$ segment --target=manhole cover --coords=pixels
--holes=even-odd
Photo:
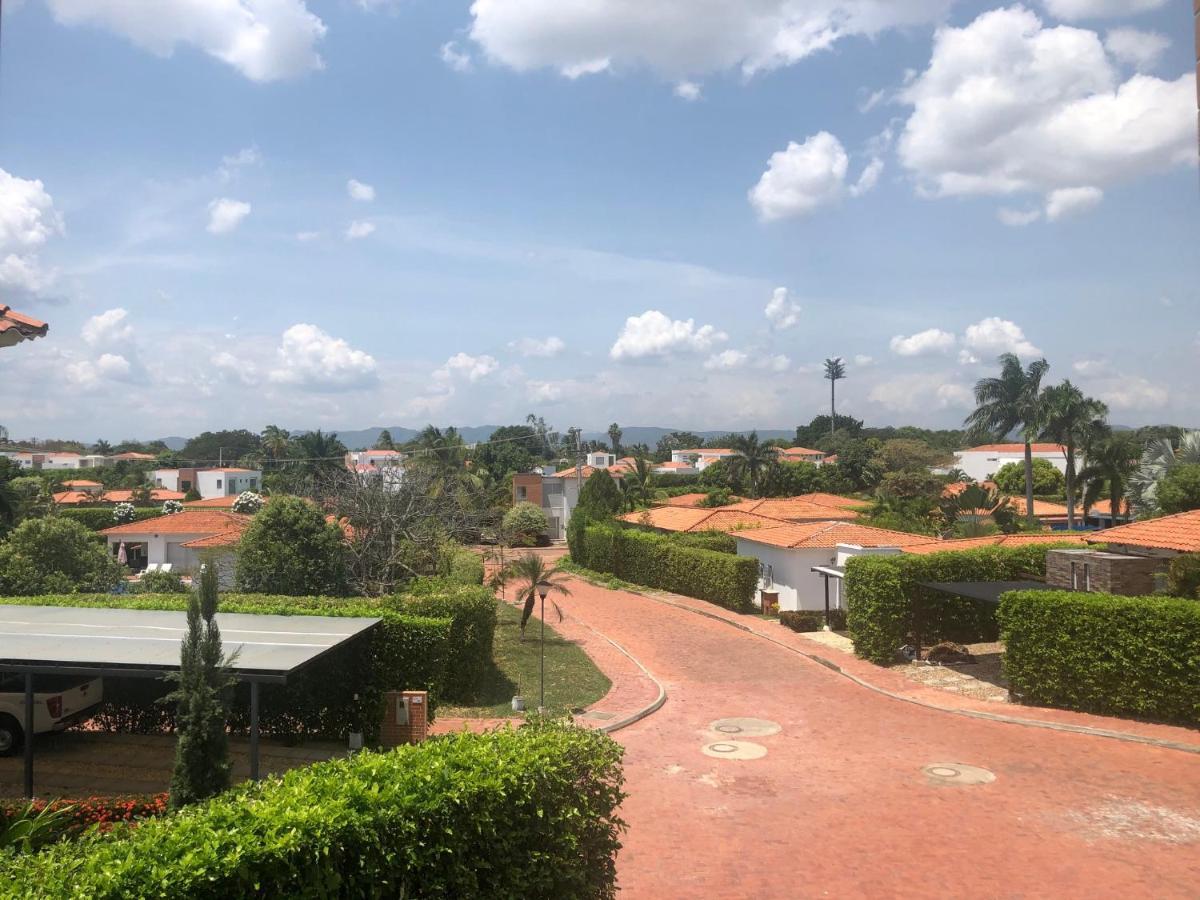
[[[758,744],[746,741],[730,740],[732,741],[715,742],[702,747],[702,752],[711,757],[744,760],[756,759],[761,758],[767,754],[766,748]]]
[[[995,781],[996,776],[988,770],[979,767],[957,763],[940,763],[926,766],[921,769],[926,774],[932,783],[941,784],[976,785],[987,784]]]
[[[710,724],[710,730],[723,734],[738,735],[742,737],[762,737],[776,734],[781,731],[781,726],[775,722],[756,718],[738,717],[731,717],[718,720]]]

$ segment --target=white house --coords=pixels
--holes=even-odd
[[[1005,463],[1024,463],[1024,443],[1002,443],[983,445],[956,452],[953,466],[961,470],[971,479],[978,482],[989,480]],[[1066,447],[1053,443],[1033,443],[1032,448],[1032,458],[1046,459],[1060,471],[1065,473],[1066,465]],[[936,470],[945,473],[946,469]],[[1077,461],[1077,467],[1082,465]]]
[[[615,454],[604,451],[594,451],[587,454],[586,461],[586,465],[598,468],[608,468],[616,464],[617,460]]]
[[[685,464],[692,467],[697,471],[702,471],[710,465],[718,461],[736,456],[738,452],[727,448],[697,448],[672,451],[671,462]]]
[[[231,467],[198,470],[196,474],[196,489],[204,499],[226,496],[236,496],[245,491],[261,491],[262,472],[259,470]]]
[[[757,558],[760,568],[760,585],[765,589],[779,592],[779,610],[823,610],[825,602],[825,577],[813,571],[814,567],[842,568],[848,558],[859,555],[900,553],[900,548],[921,539],[911,534],[849,523],[824,521],[768,527],[732,532],[737,542],[737,555]],[[840,577],[830,579],[830,608],[839,608],[843,605]]]
[[[513,478],[513,503],[529,502],[541,508],[546,516],[548,524],[548,534],[551,540],[563,540],[566,536],[566,529],[571,513],[578,503],[580,483],[573,468],[556,473],[548,466],[533,472],[516,474]],[[589,468],[582,473],[584,481],[595,468]]]
[[[170,564],[176,573],[194,573],[206,555],[211,553],[219,555],[231,554],[252,517],[215,509],[189,509],[179,513],[111,527],[102,532],[113,555],[118,555],[123,544],[128,565],[137,572],[150,565]],[[222,573],[232,573],[232,566],[222,565]]]

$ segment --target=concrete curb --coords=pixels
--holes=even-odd
[[[836,663],[824,657],[799,649],[748,626],[715,613],[697,609],[642,591],[630,590],[630,592],[676,609],[718,621],[767,641],[828,669],[862,687],[892,699],[935,711],[987,721],[1098,737],[1200,755],[1200,745],[1087,726],[1051,722],[982,711],[943,706],[881,688],[844,669]],[[605,586],[571,571],[571,576],[600,587]]]

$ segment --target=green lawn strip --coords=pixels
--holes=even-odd
[[[519,690],[529,710],[536,709],[539,699],[540,623],[536,616],[529,621],[525,642],[519,640],[520,611],[506,604],[499,604],[498,622],[494,640],[493,661],[484,675],[482,688],[474,704],[463,706],[441,706],[439,716],[478,718],[521,716],[511,710],[511,699]],[[546,706],[551,713],[559,714],[586,707],[604,697],[612,683],[593,663],[581,647],[558,634],[551,625],[556,617],[553,606],[548,602],[545,635],[545,688]]]

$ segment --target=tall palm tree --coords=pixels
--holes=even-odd
[[[102,455],[109,455],[112,451],[112,447],[110,443],[103,439],[99,439],[93,445],[90,453]]]
[[[268,425],[261,434],[262,447],[272,461],[278,461],[287,456],[291,439],[290,431],[275,425]]]
[[[319,430],[305,433],[296,439],[295,448],[299,473],[307,478],[311,487],[324,475],[338,471],[344,471],[344,457],[348,449],[338,438],[336,432],[325,433]]]
[[[841,357],[827,358],[824,362],[824,378],[831,381],[831,414],[830,418],[831,438],[836,430],[836,416],[835,393],[836,381],[846,378],[846,370],[844,362]]]
[[[1106,496],[1111,503],[1111,512],[1115,519],[1119,514],[1128,489],[1130,480],[1139,467],[1141,448],[1136,436],[1131,432],[1119,432],[1110,434],[1085,449],[1085,467],[1079,472],[1079,480],[1085,487],[1083,503],[1085,510],[1090,508],[1096,501]]]
[[[566,574],[556,566],[548,568],[541,556],[531,553],[527,553],[510,562],[503,576],[503,584],[515,584],[517,588],[517,599],[522,602],[522,615],[520,625],[520,640],[524,641],[526,626],[532,614],[539,595],[539,585],[545,585],[549,594],[570,595],[570,590],[563,584]]]
[[[1062,384],[1046,388],[1043,392],[1045,415],[1042,436],[1063,445],[1066,453],[1065,480],[1069,530],[1075,530],[1075,508],[1077,475],[1076,452],[1079,447],[1090,443],[1103,429],[1108,410],[1105,403],[1085,396],[1082,391],[1068,380],[1064,380]]]
[[[760,443],[757,432],[753,431],[750,435],[738,435],[732,442],[731,448],[736,454],[727,461],[733,479],[744,478],[748,485],[753,496],[759,496],[760,489],[768,473],[778,462],[778,448]]]
[[[1000,377],[980,379],[975,385],[974,392],[977,408],[966,419],[964,424],[976,432],[988,433],[1001,440],[1015,430],[1020,429],[1024,443],[1027,518],[1031,524],[1035,521],[1033,499],[1032,441],[1043,428],[1045,412],[1041,392],[1041,382],[1050,364],[1044,359],[1036,360],[1024,368],[1016,354],[1006,353],[1000,356],[1001,372]]]
[[[654,478],[650,463],[644,455],[636,458],[634,469],[625,473],[625,477],[621,480],[628,488],[633,501],[644,504],[648,503],[654,493]]]
[[[1150,441],[1143,452],[1138,470],[1130,479],[1129,490],[1131,502],[1140,513],[1153,514],[1159,511],[1157,492],[1158,483],[1178,464],[1200,464],[1200,429],[1181,434],[1177,448],[1166,438],[1158,438]]]
[[[620,455],[620,441],[623,434],[622,430],[615,421],[608,428],[607,433],[611,443],[613,453],[615,457]]]

